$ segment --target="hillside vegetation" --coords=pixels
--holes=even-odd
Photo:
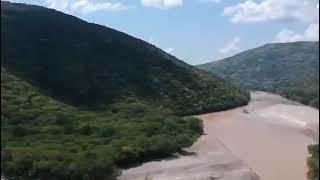
[[[305,104],[319,108],[319,42],[295,42],[293,43],[286,43],[268,44],[264,46],[243,52],[232,57],[218,61],[198,66],[200,68],[218,75],[227,80],[229,80],[243,87],[250,89],[268,91],[278,93],[291,99],[299,101]]]
[[[309,168],[308,177],[311,180],[319,180],[319,144],[315,145],[310,145],[308,148],[308,150],[311,156],[308,159],[308,163],[307,163]]]
[[[62,179],[102,179],[111,177],[115,170],[115,164],[126,165],[139,162],[151,158],[167,156],[178,151],[183,147],[189,146],[202,132],[201,123],[195,118],[182,118],[161,112],[154,106],[133,96],[111,106],[108,110],[101,112],[82,110],[65,104],[43,95],[29,84],[9,74],[1,72],[1,135],[2,161],[1,166],[2,172],[9,177],[16,177],[20,176],[33,178],[40,177],[44,179],[51,177]]]
[[[57,11],[37,6],[1,2],[1,172],[6,178],[53,179],[65,180],[94,179],[112,179],[118,175],[120,167],[142,162],[150,159],[168,156],[193,143],[202,133],[202,125],[198,119],[183,116],[212,111],[224,110],[246,104],[250,98],[249,93],[217,77],[212,76],[181,61],[150,44],[109,28],[89,23]]]
[[[89,23],[57,11],[35,6],[30,6],[2,3],[1,29],[2,41],[1,55],[2,59],[1,64],[6,70],[40,88],[42,92],[68,104],[80,107],[103,110],[109,105],[126,96],[133,95],[141,98],[159,102],[168,110],[180,114],[190,114],[221,110],[242,104],[247,100],[241,91],[234,86],[216,77],[211,77],[153,46],[143,41],[106,27]]]

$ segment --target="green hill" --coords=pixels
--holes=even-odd
[[[2,3],[2,9],[1,34],[3,38],[1,52],[1,65],[9,72],[23,79],[40,88],[46,94],[69,104],[77,106],[101,109],[130,95],[160,103],[166,108],[180,114],[189,114],[220,110],[243,103],[242,99],[237,103],[232,101],[238,100],[237,95],[242,95],[238,89],[216,77],[212,78],[200,71],[153,46],[143,41],[106,27],[89,23],[63,13],[41,7]]]
[[[7,177],[37,179],[111,179],[118,175],[117,167],[132,165],[149,159],[167,156],[179,151],[184,147],[191,145],[202,132],[201,122],[194,118],[185,118],[181,116],[228,109],[246,104],[250,98],[248,93],[217,77],[212,76],[181,61],[148,43],[112,29],[83,21],[77,18],[54,10],[36,6],[1,2],[1,173]]]
[[[264,46],[250,50],[222,60],[197,66],[200,68],[218,75],[227,80],[229,80],[241,86],[249,89],[275,92],[297,101],[317,107],[319,107],[319,42],[295,42],[293,43],[286,43],[268,44]]]

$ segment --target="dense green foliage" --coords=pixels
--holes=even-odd
[[[308,178],[311,180],[319,180],[319,144],[315,145],[310,145],[308,149],[311,155],[308,160],[308,168],[309,166]]]
[[[191,117],[185,118],[180,116],[212,111],[218,111],[246,104],[250,98],[248,93],[221,79],[210,75],[188,65],[172,56],[145,42],[109,28],[89,23],[63,13],[37,6],[1,2],[1,173],[7,177],[15,177],[68,180],[73,179],[111,179],[118,174],[117,167],[130,165],[154,158],[164,157],[179,151],[184,147],[191,145],[202,132],[202,126],[199,120]]]
[[[295,42],[293,43],[288,43],[268,44],[264,46],[247,51],[226,59],[198,66],[200,68],[209,71],[248,89],[269,91],[278,93],[287,97],[315,107],[319,107],[319,42]]]
[[[315,79],[313,80],[305,81],[298,84],[286,87],[283,87],[276,92],[283,96],[288,98],[302,103],[308,105],[315,107],[319,109],[319,79]]]
[[[142,161],[151,158],[167,156],[178,151],[183,147],[190,146],[193,142],[203,131],[199,120],[192,118],[182,118],[160,112],[157,107],[152,107],[150,103],[140,100],[133,96],[112,105],[108,110],[101,112],[86,111],[64,104],[49,97],[41,95],[34,87],[9,74],[1,72],[1,131],[2,161],[1,166],[2,170],[7,176],[40,177],[45,180],[49,177],[55,177],[59,179],[88,179],[100,179],[112,176],[115,165],[125,165]]]
[[[67,15],[57,11],[35,6],[30,6],[7,3],[2,3],[1,12],[1,36],[5,37],[1,41],[1,64],[9,72],[40,88],[43,93],[56,98],[68,104],[95,109],[102,109],[124,97],[131,95],[146,99],[151,99],[164,105],[166,109],[179,114],[192,114],[213,111],[217,111],[247,103],[248,98],[247,94],[230,84],[216,77],[210,77],[205,73],[183,62],[153,46],[143,41],[106,27],[85,22],[75,17]]]

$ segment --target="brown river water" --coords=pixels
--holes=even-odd
[[[306,160],[308,156],[307,145],[318,142],[319,128],[319,110],[296,103],[276,95],[263,92],[251,92],[252,101],[246,106],[226,111],[196,116],[203,120],[205,133],[192,147],[185,149],[191,155],[181,156],[165,160],[156,161],[145,163],[140,166],[124,170],[118,180],[307,180],[306,175],[307,171]]]

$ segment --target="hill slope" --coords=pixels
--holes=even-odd
[[[92,111],[80,109],[63,103],[40,93],[36,88],[16,77],[5,72],[1,72],[1,173],[7,177],[22,177],[34,179],[59,179],[64,180],[75,179],[108,179],[117,176],[116,165],[128,165],[154,158],[167,156],[178,151],[183,147],[190,146],[202,132],[201,123],[195,118],[182,118],[161,111],[154,105],[134,97],[129,97],[125,100],[113,104],[107,111]]]
[[[250,50],[244,52],[229,58],[214,62],[197,66],[200,68],[218,75],[237,84],[246,88],[267,91],[276,92],[298,101],[318,107],[319,87],[319,42],[296,42],[294,43],[288,43],[268,44],[264,46]]]
[[[2,3],[1,16],[1,34],[4,38],[0,44],[5,48],[1,48],[1,64],[8,71],[41,88],[43,92],[67,103],[78,106],[102,108],[128,95],[132,95],[158,102],[180,114],[188,114],[223,109],[234,104],[230,101],[235,100],[242,93],[238,89],[216,77],[212,78],[157,48],[143,41],[106,27],[89,23],[63,13],[35,6],[27,6],[14,4]],[[224,104],[229,100],[231,104]]]
[[[89,23],[57,11],[37,6],[1,2],[1,144],[1,173],[8,177],[22,177],[48,179],[109,179],[117,175],[117,167],[169,155],[192,143],[202,132],[201,124],[197,119],[178,117],[183,115],[222,110],[246,104],[249,99],[248,93],[217,77],[213,77],[183,62],[155,47],[143,41],[106,27]]]

